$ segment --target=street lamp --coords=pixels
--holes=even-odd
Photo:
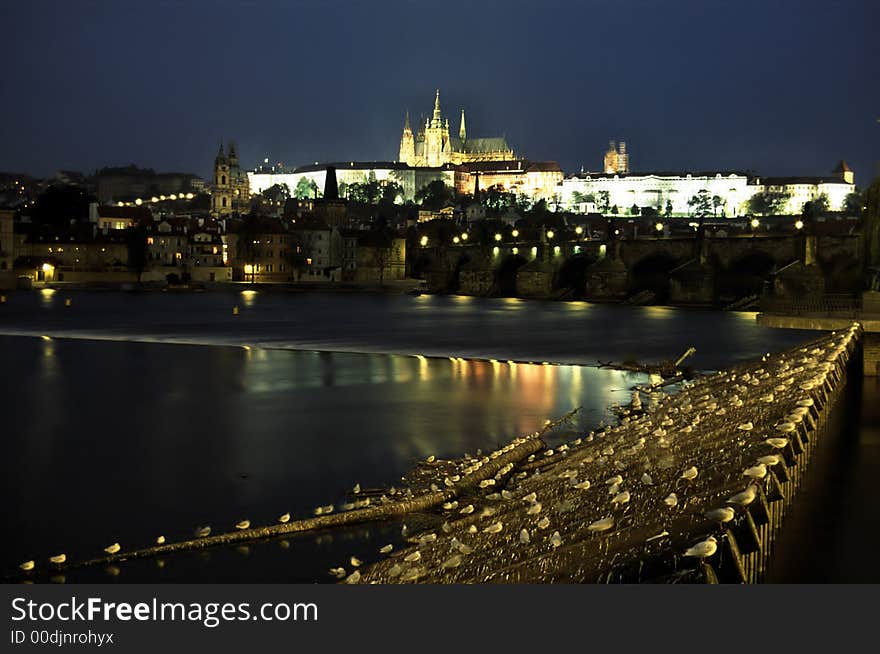
[[[546,234],[548,239],[550,239],[554,238],[555,233],[551,230],[548,230]]]
[[[461,235],[461,239],[462,241],[466,241],[468,238],[468,234],[466,233],[462,233]]]
[[[460,238],[458,236],[454,236],[456,237],[453,237],[453,243],[457,244],[460,242]]]
[[[796,229],[796,230],[801,231],[804,227],[804,223],[802,220],[798,219],[795,223],[794,225]]]
[[[664,228],[664,226],[662,222],[657,222],[655,225],[655,230],[658,232],[662,232]]]
[[[496,233],[494,236],[495,241],[499,242],[502,240],[502,236],[500,233]]]
[[[518,238],[519,234],[519,232],[517,229],[513,229],[515,230],[512,230],[511,234],[513,238]]]
[[[575,233],[580,236],[583,232],[583,228],[581,226],[577,226],[575,229]]]
[[[750,222],[750,225],[752,229],[756,229],[760,226],[760,222],[757,218],[753,218]]]
[[[426,247],[428,244],[429,240],[427,236],[422,236],[420,240],[420,243],[422,247]]]

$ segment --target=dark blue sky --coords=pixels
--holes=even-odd
[[[405,108],[415,116],[431,111],[434,89],[440,87],[443,107],[457,131],[459,108],[466,108],[470,136],[505,135],[518,153],[533,159],[555,159],[568,171],[599,168],[609,138],[626,139],[633,170],[752,169],[765,174],[825,174],[843,157],[855,168],[857,183],[867,185],[880,157],[880,38],[880,1],[787,0],[685,1],[624,0],[465,2],[374,2],[310,1],[118,2],[27,0],[2,3],[0,50],[5,71],[0,76],[0,169],[48,176],[60,168],[90,171],[104,165],[135,163],[163,170],[186,170],[207,176],[220,139],[237,139],[242,163],[250,167],[264,158],[296,165],[320,160],[395,159]]]

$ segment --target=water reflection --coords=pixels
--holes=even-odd
[[[212,347],[0,337],[0,355],[21,380],[0,398],[0,409],[8,418],[5,454],[0,465],[0,491],[6,499],[12,561],[39,557],[61,548],[73,555],[99,552],[109,539],[134,544],[152,542],[158,532],[173,538],[191,534],[195,524],[229,528],[245,516],[262,525],[288,510],[296,516],[309,515],[314,506],[339,500],[341,492],[359,482],[367,488],[391,484],[417,460],[432,454],[447,457],[489,448],[514,436],[538,430],[546,420],[583,405],[577,428],[585,431],[605,417],[609,396],[638,380],[610,370],[445,358]],[[262,548],[252,550],[249,562],[265,559]],[[151,564],[133,577],[158,570]],[[39,517],[52,514],[51,525]]]

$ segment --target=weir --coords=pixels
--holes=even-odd
[[[349,576],[348,582],[375,583],[418,582],[467,583],[508,582],[520,583],[719,582],[752,583],[764,580],[777,538],[811,468],[811,458],[820,440],[834,437],[833,419],[852,370],[860,365],[861,327],[856,325],[794,350],[776,354],[699,379],[674,395],[663,396],[650,411],[625,416],[620,424],[534,457],[524,470],[514,471],[502,495],[465,498],[474,510],[463,517],[459,508],[446,512],[444,523],[430,533],[414,536],[410,547]],[[688,549],[713,537],[715,551],[703,559],[685,555]]]

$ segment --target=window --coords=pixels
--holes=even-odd
[[[226,177],[227,176],[223,175],[221,177],[221,185],[225,185],[226,183]],[[224,205],[225,207],[225,202]]]
[[[222,199],[222,206],[224,209],[227,205],[227,200],[224,196]]]

